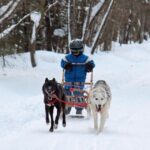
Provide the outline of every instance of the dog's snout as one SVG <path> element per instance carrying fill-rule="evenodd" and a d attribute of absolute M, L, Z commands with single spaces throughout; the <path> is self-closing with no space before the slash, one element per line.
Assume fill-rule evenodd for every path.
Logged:
<path fill-rule="evenodd" d="M 101 110 L 101 105 L 98 105 L 98 109 Z"/>
<path fill-rule="evenodd" d="M 101 105 L 96 105 L 97 112 L 101 111 Z"/>
<path fill-rule="evenodd" d="M 98 100 L 98 98 L 95 98 L 95 100 Z"/>
<path fill-rule="evenodd" d="M 51 90 L 51 87 L 48 87 L 48 90 Z"/>

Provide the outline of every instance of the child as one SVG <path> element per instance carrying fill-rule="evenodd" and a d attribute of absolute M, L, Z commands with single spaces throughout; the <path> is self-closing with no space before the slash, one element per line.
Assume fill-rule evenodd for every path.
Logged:
<path fill-rule="evenodd" d="M 84 83 L 86 79 L 86 76 L 87 72 L 91 72 L 95 66 L 94 61 L 89 58 L 89 57 L 84 54 L 83 53 L 84 45 L 82 41 L 83 40 L 77 39 L 71 41 L 69 46 L 71 53 L 66 55 L 61 61 L 61 66 L 65 71 L 65 82 L 67 82 L 71 83 L 72 87 L 68 86 L 65 86 L 66 92 L 67 93 L 70 95 L 70 88 L 77 87 L 75 86 L 80 86 L 80 89 L 83 89 L 84 87 Z M 76 114 L 82 114 L 82 112 L 83 108 L 79 107 L 76 107 Z M 69 110 L 68 108 L 68 113 L 70 113 L 71 107 Z M 76 93 L 77 96 L 80 93 Z M 80 101 L 79 99 L 78 101 Z"/>

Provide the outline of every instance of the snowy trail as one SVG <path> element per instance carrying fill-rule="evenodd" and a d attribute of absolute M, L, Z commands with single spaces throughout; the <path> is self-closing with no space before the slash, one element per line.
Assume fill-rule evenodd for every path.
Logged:
<path fill-rule="evenodd" d="M 150 100 L 149 102 L 150 94 L 150 74 L 147 70 L 148 66 L 150 66 L 150 57 L 149 59 L 150 50 L 148 43 L 141 45 L 134 45 L 119 47 L 116 50 L 109 53 L 102 53 L 92 56 L 96 63 L 96 67 L 94 71 L 94 82 L 100 79 L 106 80 L 109 84 L 112 90 L 112 103 L 110 109 L 110 114 L 105 127 L 104 132 L 98 135 L 95 132 L 93 128 L 93 119 L 77 119 L 67 118 L 67 124 L 66 128 L 63 128 L 60 120 L 58 129 L 53 133 L 48 132 L 50 125 L 46 125 L 44 117 L 45 116 L 44 112 L 43 97 L 41 88 L 46 76 L 50 78 L 55 77 L 59 81 L 61 81 L 60 59 L 65 55 L 56 55 L 56 54 L 43 51 L 37 52 L 38 64 L 38 68 L 32 69 L 28 63 L 29 55 L 17 56 L 15 60 L 11 57 L 6 58 L 17 67 L 13 68 L 6 67 L 5 71 L 0 70 L 0 150 L 44 150 L 48 149 L 53 150 L 98 150 L 149 150 L 150 132 Z M 85 110 L 84 113 L 86 115 Z"/>
<path fill-rule="evenodd" d="M 32 118 L 33 121 L 30 120 L 30 122 L 22 126 L 22 128 L 10 135 L 3 139 L 0 143 L 3 147 L 3 150 L 16 149 L 21 149 L 25 150 L 36 149 L 36 150 L 47 149 L 49 146 L 51 150 L 55 149 L 59 150 L 64 149 L 73 149 L 77 150 L 82 148 L 82 150 L 92 150 L 90 149 L 98 150 L 100 146 L 100 148 L 112 150 L 117 149 L 121 149 L 123 144 L 125 149 L 131 150 L 136 149 L 146 149 L 149 142 L 149 132 L 143 131 L 144 130 L 139 131 L 138 129 L 143 128 L 142 119 L 143 121 L 142 115 L 148 115 L 150 114 L 144 111 L 148 106 L 146 103 L 142 111 L 138 112 L 137 111 L 141 106 L 140 104 L 136 105 L 134 109 L 126 102 L 121 103 L 123 104 L 115 105 L 115 101 L 112 105 L 111 113 L 104 131 L 102 134 L 97 135 L 93 129 L 93 123 L 92 119 L 88 120 L 89 119 L 75 119 L 67 118 L 67 127 L 63 128 L 61 125 L 61 119 L 60 121 L 58 130 L 53 133 L 48 133 L 49 125 L 45 125 L 44 118 L 40 119 Z M 148 121 L 144 123 L 148 123 L 144 128 L 149 128 L 150 123 Z M 118 111 L 121 112 L 121 114 L 118 114 Z M 129 109 L 124 109 L 127 107 Z"/>

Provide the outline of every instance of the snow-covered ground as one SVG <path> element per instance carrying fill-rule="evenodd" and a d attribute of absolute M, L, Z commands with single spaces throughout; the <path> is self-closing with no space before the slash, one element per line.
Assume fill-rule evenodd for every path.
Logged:
<path fill-rule="evenodd" d="M 67 118 L 67 124 L 66 128 L 63 128 L 60 120 L 58 129 L 52 133 L 48 132 L 50 126 L 45 124 L 44 113 L 43 97 L 41 89 L 46 76 L 50 79 L 54 77 L 61 83 L 62 71 L 60 67 L 60 60 L 65 55 L 42 51 L 38 51 L 36 55 L 38 67 L 31 69 L 29 53 L 6 57 L 7 63 L 7 67 L 3 69 L 0 67 L 0 149 L 4 150 L 71 150 L 125 150 L 149 150 L 150 148 L 150 100 L 150 73 L 149 69 L 150 63 L 150 41 L 140 44 L 124 45 L 121 48 L 119 45 L 115 44 L 111 52 L 100 52 L 91 57 L 93 58 L 96 64 L 96 67 L 94 71 L 94 82 L 100 79 L 106 80 L 112 89 L 112 101 L 109 118 L 106 123 L 103 133 L 97 135 L 93 128 L 93 119 L 77 119 Z M 2 61 L 0 58 L 0 66 L 2 66 Z M 71 113 L 75 113 L 73 109 Z M 83 112 L 86 116 L 86 111 Z"/>

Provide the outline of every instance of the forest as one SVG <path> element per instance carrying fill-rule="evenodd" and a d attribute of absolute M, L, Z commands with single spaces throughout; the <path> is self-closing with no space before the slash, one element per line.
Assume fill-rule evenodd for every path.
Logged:
<path fill-rule="evenodd" d="M 31 1 L 23 0 L 1 0 L 0 3 L 0 56 L 3 56 L 3 58 L 8 54 L 13 54 L 25 52 L 30 52 L 31 56 L 32 66 L 36 66 L 34 58 L 34 54 L 36 50 L 42 50 L 53 51 L 59 53 L 68 53 L 69 51 L 68 45 L 72 39 L 78 38 L 83 40 L 86 46 L 91 47 L 91 54 L 94 54 L 97 50 L 104 51 L 110 51 L 112 48 L 112 42 L 117 42 L 121 44 L 128 44 L 134 42 L 142 43 L 143 41 L 148 39 L 150 35 L 150 0 L 29 0 Z"/>

